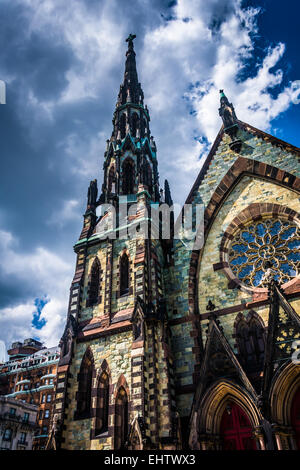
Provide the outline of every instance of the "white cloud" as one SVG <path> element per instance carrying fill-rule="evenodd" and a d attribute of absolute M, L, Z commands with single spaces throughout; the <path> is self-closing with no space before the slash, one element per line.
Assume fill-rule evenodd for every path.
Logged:
<path fill-rule="evenodd" d="M 47 221 L 48 225 L 55 225 L 61 228 L 71 221 L 77 221 L 81 219 L 80 213 L 78 211 L 79 205 L 79 201 L 75 200 L 63 200 L 62 203 L 62 207 L 58 210 L 54 210 L 53 212 Z"/>
<path fill-rule="evenodd" d="M 19 242 L 11 233 L 1 230 L 0 235 L 0 268 L 4 276 L 13 276 L 17 284 L 28 283 L 36 287 L 36 293 L 34 297 L 14 306 L 0 309 L 0 334 L 5 335 L 3 338 L 8 346 L 12 341 L 21 340 L 27 337 L 38 336 L 49 347 L 56 345 L 61 335 L 67 312 L 68 300 L 68 292 L 72 277 L 74 266 L 69 264 L 52 252 L 43 247 L 38 247 L 32 252 L 25 253 L 16 251 Z M 35 298 L 40 298 L 46 295 L 49 301 L 43 309 L 40 319 L 45 319 L 47 323 L 42 329 L 36 329 L 31 324 L 36 307 L 34 303 Z"/>
<path fill-rule="evenodd" d="M 219 89 L 224 89 L 229 100 L 233 101 L 238 118 L 267 131 L 270 130 L 271 121 L 290 106 L 297 93 L 298 86 L 293 92 L 293 83 L 286 87 L 274 98 L 270 92 L 271 88 L 281 85 L 283 78 L 283 71 L 275 68 L 284 53 L 285 46 L 280 43 L 267 51 L 261 65 L 257 65 L 256 75 L 243 81 L 238 80 L 238 75 L 243 69 L 245 62 L 251 58 L 254 53 L 253 33 L 257 32 L 256 18 L 260 9 L 242 9 L 240 0 L 227 1 L 228 13 L 221 24 L 219 30 L 213 32 L 210 26 L 219 6 L 225 5 L 223 1 L 181 0 L 173 9 L 174 19 L 145 34 L 142 62 L 143 83 L 149 105 L 158 148 L 160 169 L 169 179 L 174 199 L 186 197 L 202 165 L 203 159 L 208 153 L 208 146 L 196 143 L 192 138 L 195 134 L 206 138 L 211 145 L 221 125 L 221 120 L 218 114 L 219 100 Z M 189 99 L 196 115 L 190 117 L 184 97 Z M 181 176 L 178 180 L 178 168 Z M 188 22 L 183 20 L 190 17 Z"/>
<path fill-rule="evenodd" d="M 198 142 L 194 137 L 204 137 L 211 145 L 221 125 L 218 113 L 219 99 L 218 89 L 222 88 L 235 105 L 237 117 L 265 130 L 270 130 L 271 121 L 289 107 L 297 93 L 292 84 L 281 90 L 275 99 L 269 91 L 282 83 L 283 71 L 275 68 L 284 53 L 284 44 L 279 44 L 266 51 L 262 64 L 257 66 L 256 75 L 243 81 L 238 80 L 238 74 L 243 70 L 244 64 L 254 55 L 254 43 L 253 34 L 257 32 L 256 20 L 260 8 L 242 8 L 240 0 L 179 0 L 169 12 L 172 19 L 145 23 L 145 35 L 136 39 L 143 46 L 137 58 L 138 71 L 150 110 L 152 131 L 157 141 L 160 173 L 169 179 L 174 198 L 182 203 L 193 183 L 208 151 L 208 146 Z M 122 79 L 124 55 L 124 38 L 132 24 L 130 16 L 131 10 L 120 19 L 120 0 L 108 0 L 99 2 L 97 10 L 89 9 L 86 2 L 76 0 L 62 5 L 55 0 L 18 0 L 27 5 L 30 22 L 29 32 L 47 30 L 50 35 L 60 38 L 70 46 L 79 63 L 70 68 L 66 75 L 68 86 L 55 102 L 38 104 L 47 117 L 53 107 L 87 98 L 100 100 L 108 94 L 115 99 L 118 91 L 115 87 Z M 91 177 L 99 171 L 99 155 L 104 153 L 105 141 L 109 136 L 110 116 L 106 115 L 100 127 L 98 135 L 84 139 L 74 133 L 66 134 L 59 144 L 75 164 L 70 167 L 78 174 Z M 153 15 L 151 2 L 136 2 L 137 19 L 147 12 Z M 118 81 L 116 75 L 116 63 L 121 67 Z M 187 98 L 196 113 L 191 116 Z M 30 96 L 31 103 L 37 104 L 34 97 Z M 181 172 L 180 182 L 177 177 L 179 168 Z"/>
<path fill-rule="evenodd" d="M 154 7 L 151 1 L 136 1 L 135 24 L 131 17 L 132 10 L 119 12 L 124 0 L 104 0 L 99 3 L 97 14 L 82 1 L 60 2 L 56 0 L 18 0 L 20 5 L 26 5 L 30 25 L 26 33 L 46 31 L 48 36 L 69 46 L 77 60 L 66 73 L 68 85 L 62 94 L 49 101 L 41 102 L 28 83 L 28 96 L 23 99 L 32 110 L 31 119 L 22 120 L 36 140 L 35 123 L 42 119 L 52 120 L 55 109 L 89 99 L 101 102 L 111 98 L 110 112 L 104 105 L 98 132 L 93 135 L 86 130 L 81 136 L 70 125 L 64 133 L 60 132 L 56 142 L 57 154 L 71 160 L 64 177 L 71 179 L 75 173 L 85 183 L 88 177 L 98 179 L 100 188 L 103 179 L 99 175 L 100 165 L 105 149 L 105 140 L 110 137 L 112 112 L 124 69 L 125 37 L 130 32 L 136 32 L 132 27 L 140 28 L 140 18 L 149 18 L 136 41 L 139 48 L 137 59 L 138 71 L 151 116 L 151 128 L 158 147 L 158 159 L 162 186 L 165 176 L 169 180 L 174 201 L 183 202 L 196 178 L 205 156 L 221 125 L 221 120 L 218 114 L 219 100 L 218 90 L 222 87 L 235 106 L 237 117 L 264 130 L 269 130 L 272 120 L 288 108 L 298 94 L 299 86 L 282 86 L 284 72 L 277 67 L 285 49 L 284 44 L 278 44 L 266 51 L 262 63 L 257 65 L 256 74 L 242 81 L 237 79 L 246 61 L 254 56 L 254 34 L 257 30 L 256 20 L 258 9 L 242 9 L 240 0 L 179 0 L 170 12 L 173 19 L 168 21 L 161 19 L 158 6 L 156 21 L 151 21 Z M 16 283 L 29 282 L 36 287 L 36 297 L 47 294 L 50 302 L 45 305 L 41 316 L 47 320 L 46 326 L 37 332 L 31 325 L 35 298 L 25 300 L 21 305 L 0 309 L 0 327 L 7 341 L 18 340 L 37 334 L 49 346 L 56 344 L 62 332 L 67 310 L 69 287 L 75 263 L 70 264 L 42 244 L 31 252 L 18 252 L 18 240 L 10 232 L 0 231 L 0 267 L 8 277 L 14 275 Z M 51 213 L 48 223 L 62 223 L 79 218 L 79 204 L 77 196 L 61 201 L 61 207 Z M 281 90 L 275 98 L 269 91 L 276 87 Z M 86 199 L 86 193 L 79 196 Z M 192 107 L 196 112 L 190 114 Z"/>

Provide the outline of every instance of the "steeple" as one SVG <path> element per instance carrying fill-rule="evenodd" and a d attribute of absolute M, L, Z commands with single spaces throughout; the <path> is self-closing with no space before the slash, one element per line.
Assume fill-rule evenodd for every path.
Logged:
<path fill-rule="evenodd" d="M 113 125 L 112 140 L 123 140 L 127 134 L 134 138 L 146 137 L 150 138 L 149 123 L 150 119 L 147 106 L 144 107 L 144 94 L 138 79 L 133 41 L 136 37 L 136 35 L 130 34 L 126 40 L 128 44 L 128 48 L 126 53 L 126 57 L 124 77 L 123 81 L 120 87 L 113 119 Z M 137 110 L 136 113 L 132 111 Z"/>
<path fill-rule="evenodd" d="M 123 105 L 127 103 L 132 103 L 139 104 L 143 105 L 143 92 L 140 84 L 138 81 L 138 76 L 136 68 L 136 62 L 135 57 L 136 55 L 134 49 L 133 41 L 137 36 L 130 34 L 126 40 L 128 43 L 128 49 L 126 53 L 126 57 L 124 78 L 123 82 L 120 87 L 120 92 L 119 92 L 117 105 Z"/>
<path fill-rule="evenodd" d="M 130 201 L 135 202 L 136 196 L 141 189 L 146 190 L 151 201 L 158 202 L 160 198 L 156 154 L 156 145 L 151 135 L 149 126 L 150 118 L 148 109 L 144 102 L 144 94 L 138 78 L 133 40 L 137 37 L 131 33 L 126 40 L 128 44 L 126 55 L 124 78 L 121 84 L 113 117 L 113 129 L 111 137 L 107 142 L 107 146 L 104 158 L 104 182 L 102 186 L 102 193 L 97 204 L 106 203 L 118 203 L 120 196 L 130 196 Z"/>
<path fill-rule="evenodd" d="M 224 90 L 220 90 L 220 103 L 219 114 L 222 119 L 224 127 L 224 132 L 230 136 L 231 140 L 230 147 L 233 151 L 238 153 L 240 151 L 242 143 L 240 139 L 237 138 L 237 133 L 239 128 L 238 124 L 238 120 L 236 116 L 233 104 L 229 102 L 229 101 L 224 92 Z"/>
<path fill-rule="evenodd" d="M 221 117 L 223 121 L 224 127 L 226 129 L 232 126 L 236 123 L 237 119 L 234 108 L 232 103 L 229 103 L 228 99 L 224 93 L 224 90 L 220 90 L 220 103 L 219 114 Z"/>

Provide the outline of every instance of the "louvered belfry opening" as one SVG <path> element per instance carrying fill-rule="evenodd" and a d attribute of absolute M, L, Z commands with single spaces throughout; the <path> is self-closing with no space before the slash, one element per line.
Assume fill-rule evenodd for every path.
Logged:
<path fill-rule="evenodd" d="M 128 257 L 126 253 L 124 253 L 121 258 L 120 261 L 120 295 L 124 295 L 128 294 L 129 290 L 129 261 Z"/>
<path fill-rule="evenodd" d="M 134 165 L 133 161 L 129 158 L 127 158 L 124 162 L 122 166 L 122 191 L 124 195 L 134 194 L 134 180 L 135 176 L 134 171 Z"/>
<path fill-rule="evenodd" d="M 89 293 L 88 302 L 88 306 L 92 306 L 98 303 L 99 299 L 100 291 L 100 263 L 97 257 L 96 257 L 93 263 L 91 270 L 90 280 Z"/>

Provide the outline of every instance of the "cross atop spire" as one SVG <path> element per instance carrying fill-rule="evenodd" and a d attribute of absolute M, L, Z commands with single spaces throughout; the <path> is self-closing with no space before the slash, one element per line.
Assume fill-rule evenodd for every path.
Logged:
<path fill-rule="evenodd" d="M 129 34 L 128 38 L 124 41 L 128 42 L 128 49 L 133 48 L 133 41 L 136 37 L 136 35 L 134 34 Z"/>
<path fill-rule="evenodd" d="M 130 34 L 125 41 L 128 42 L 128 49 L 126 52 L 126 57 L 124 79 L 121 85 L 119 94 L 118 99 L 117 106 L 123 105 L 127 103 L 132 103 L 140 105 L 143 105 L 143 92 L 139 83 L 138 78 L 136 67 L 136 61 L 135 56 L 136 56 L 133 45 L 133 41 L 137 36 L 134 34 Z"/>

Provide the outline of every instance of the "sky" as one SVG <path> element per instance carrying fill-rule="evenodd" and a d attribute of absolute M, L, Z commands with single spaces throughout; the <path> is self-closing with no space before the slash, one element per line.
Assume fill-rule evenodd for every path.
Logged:
<path fill-rule="evenodd" d="M 150 127 L 156 142 L 161 186 L 168 178 L 174 202 L 183 204 L 221 126 L 221 120 L 218 114 L 220 88 L 234 104 L 237 118 L 300 147 L 298 127 L 299 119 L 300 76 L 298 23 L 300 7 L 294 0 L 243 1 L 239 0 L 68 0 L 0 0 L 0 79 L 6 83 L 6 104 L 0 104 L 0 142 L 1 162 L 0 185 L 0 339 L 8 348 L 12 342 L 31 337 L 38 339 L 49 347 L 56 346 L 63 332 L 67 313 L 69 290 L 75 267 L 74 245 L 80 235 L 89 181 L 96 178 L 101 188 L 103 159 L 106 143 L 112 132 L 112 118 L 120 84 L 123 79 L 126 47 L 125 40 L 129 33 L 136 34 L 135 47 L 138 73 L 151 118 Z"/>

